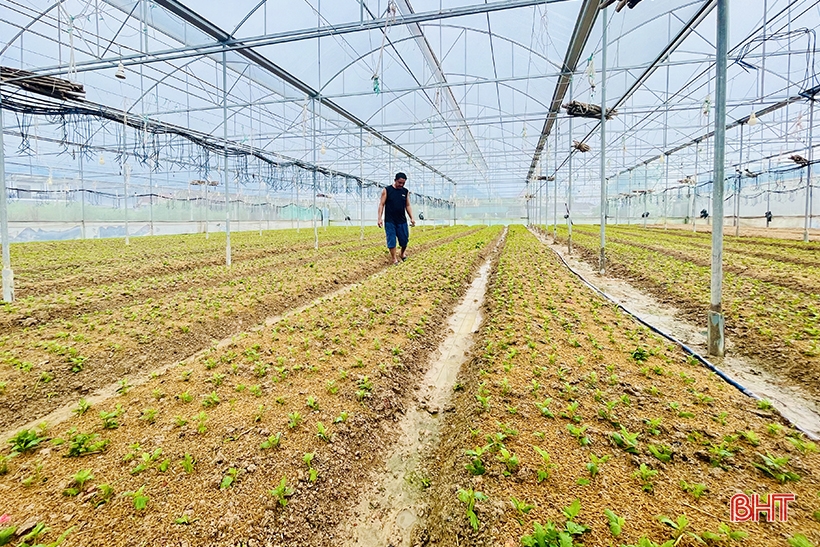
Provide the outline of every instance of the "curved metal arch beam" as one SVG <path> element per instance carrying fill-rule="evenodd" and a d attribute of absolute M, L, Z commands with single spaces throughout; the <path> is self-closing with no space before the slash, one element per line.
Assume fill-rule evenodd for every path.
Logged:
<path fill-rule="evenodd" d="M 366 57 L 381 49 L 381 46 L 376 48 L 372 49 L 361 55 L 343 67 L 326 82 L 319 90 L 320 95 L 324 89 L 338 77 L 342 75 L 346 70 L 353 67 L 357 63 Z M 413 35 L 395 40 L 391 40 L 394 45 L 405 41 L 414 40 Z"/>
<path fill-rule="evenodd" d="M 254 13 L 268 1 L 266 0 L 260 0 L 258 4 L 252 9 L 248 13 L 239 23 L 234 29 L 231 33 L 232 38 L 239 29 L 243 26 L 245 22 L 247 22 Z"/>
<path fill-rule="evenodd" d="M 47 8 L 34 18 L 17 33 L 3 48 L 0 52 L 0 57 L 13 45 L 16 40 L 20 37 L 27 31 L 36 23 L 51 11 L 55 8 L 59 7 L 63 0 L 59 0 Z"/>

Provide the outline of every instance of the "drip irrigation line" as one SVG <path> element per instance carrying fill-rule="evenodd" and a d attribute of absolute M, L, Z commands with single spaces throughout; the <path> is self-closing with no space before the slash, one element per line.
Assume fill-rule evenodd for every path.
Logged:
<path fill-rule="evenodd" d="M 560 253 L 549 247 L 569 271 L 575 275 L 580 281 L 594 292 L 614 305 L 642 325 L 683 349 L 685 353 L 691 356 L 718 376 L 745 395 L 757 401 L 762 400 L 762 398 L 725 373 L 705 358 L 678 339 L 649 323 L 618 302 L 612 297 L 592 284 L 568 263 Z M 820 440 L 815 436 L 781 414 L 781 418 L 785 420 L 793 427 L 814 441 Z"/>

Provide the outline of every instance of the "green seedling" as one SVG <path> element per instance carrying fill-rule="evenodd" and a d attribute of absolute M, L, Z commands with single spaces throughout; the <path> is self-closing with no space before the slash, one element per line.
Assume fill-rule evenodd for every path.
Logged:
<path fill-rule="evenodd" d="M 790 547 L 815 547 L 813 543 L 803 534 L 796 534 L 787 540 Z"/>
<path fill-rule="evenodd" d="M 461 488 L 457 494 L 459 500 L 466 505 L 466 515 L 470 524 L 474 531 L 477 531 L 480 523 L 474 509 L 477 502 L 487 501 L 488 497 L 481 492 L 469 488 L 465 490 Z"/>
<path fill-rule="evenodd" d="M 338 392 L 338 387 L 335 380 L 327 380 L 326 385 L 325 384 L 326 390 L 329 394 L 334 395 Z"/>
<path fill-rule="evenodd" d="M 221 481 L 219 488 L 223 490 L 230 488 L 233 486 L 237 479 L 239 474 L 239 469 L 232 467 L 227 470 Z"/>
<path fill-rule="evenodd" d="M 471 460 L 469 464 L 465 464 L 465 468 L 473 475 L 483 475 L 486 471 L 486 470 L 481 458 L 486 448 L 481 447 L 477 447 L 472 450 L 466 450 L 465 453 Z"/>
<path fill-rule="evenodd" d="M 104 451 L 109 444 L 109 440 L 99 440 L 99 435 L 95 433 L 77 433 L 76 429 L 72 428 L 69 432 L 69 444 L 68 457 L 79 457 L 92 454 L 96 454 Z"/>
<path fill-rule="evenodd" d="M 118 380 L 118 387 L 116 391 L 118 394 L 123 395 L 127 393 L 130 389 L 133 386 L 131 386 L 126 378 L 125 378 Z"/>
<path fill-rule="evenodd" d="M 71 411 L 78 416 L 85 414 L 92 406 L 85 398 L 82 398 L 78 401 L 78 405 Z"/>
<path fill-rule="evenodd" d="M 650 355 L 644 348 L 638 347 L 631 353 L 632 359 L 639 363 L 644 362 L 649 359 Z"/>
<path fill-rule="evenodd" d="M 90 469 L 81 469 L 72 477 L 72 486 L 64 490 L 63 494 L 67 496 L 76 496 L 83 491 L 85 484 L 94 479 L 93 471 Z"/>
<path fill-rule="evenodd" d="M 653 419 L 645 419 L 644 422 L 647 426 L 647 432 L 655 437 L 661 433 L 660 428 L 659 430 L 662 420 L 661 418 L 655 418 Z"/>
<path fill-rule="evenodd" d="M 577 413 L 579 406 L 579 401 L 575 401 L 567 405 L 566 410 L 559 415 L 576 423 L 580 423 L 582 421 L 582 417 Z"/>
<path fill-rule="evenodd" d="M 649 451 L 652 455 L 663 463 L 667 463 L 671 460 L 673 452 L 671 447 L 662 444 L 658 445 L 653 444 L 649 444 L 647 447 Z"/>
<path fill-rule="evenodd" d="M 609 509 L 605 509 L 604 513 L 608 520 L 609 528 L 611 533 L 613 537 L 617 537 L 621 534 L 623 525 L 625 524 L 625 519 L 619 516 Z"/>
<path fill-rule="evenodd" d="M 484 412 L 489 411 L 490 407 L 489 403 L 490 399 L 489 395 L 484 396 L 480 394 L 475 395 L 476 400 L 479 404 L 479 412 Z"/>
<path fill-rule="evenodd" d="M 548 417 L 550 418 L 554 418 L 554 414 L 549 408 L 550 403 L 552 402 L 552 398 L 547 398 L 541 403 L 536 402 L 535 404 L 542 416 Z"/>
<path fill-rule="evenodd" d="M 684 537 L 691 537 L 699 544 L 705 543 L 703 539 L 697 534 L 688 530 L 689 524 L 688 518 L 684 515 L 680 515 L 674 521 L 664 515 L 660 515 L 656 517 L 661 524 L 665 524 L 673 529 L 673 538 L 670 545 L 675 546 L 679 544 Z M 665 542 L 662 547 L 666 546 Z"/>
<path fill-rule="evenodd" d="M 758 446 L 760 443 L 760 438 L 754 431 L 748 430 L 746 431 L 741 431 L 740 436 L 746 440 L 750 444 L 753 446 Z"/>
<path fill-rule="evenodd" d="M 204 397 L 202 402 L 202 406 L 206 408 L 211 408 L 217 406 L 221 402 L 216 392 L 212 390 L 212 392 Z"/>
<path fill-rule="evenodd" d="M 782 425 L 778 423 L 771 423 L 766 426 L 768 436 L 769 435 L 775 437 L 780 435 L 784 429 Z"/>
<path fill-rule="evenodd" d="M 326 442 L 331 442 L 331 435 L 325 427 L 322 422 L 317 422 L 317 437 L 322 440 Z"/>
<path fill-rule="evenodd" d="M 195 518 L 191 518 L 189 514 L 185 514 L 180 517 L 174 519 L 174 523 L 180 525 L 188 525 L 200 519 Z"/>
<path fill-rule="evenodd" d="M 639 433 L 630 433 L 625 427 L 621 426 L 620 432 L 614 432 L 610 434 L 610 438 L 614 443 L 617 446 L 627 452 L 634 454 L 638 454 L 637 445 L 637 438 L 639 437 Z"/>
<path fill-rule="evenodd" d="M 349 415 L 347 411 L 343 411 L 335 418 L 334 419 L 334 423 L 345 423 Z"/>
<path fill-rule="evenodd" d="M 781 483 L 801 481 L 800 475 L 785 468 L 789 461 L 789 457 L 777 457 L 767 452 L 765 456 L 759 453 L 762 462 L 753 462 L 754 466 Z"/>
<path fill-rule="evenodd" d="M 197 421 L 197 431 L 199 434 L 203 434 L 207 431 L 206 422 L 208 420 L 208 416 L 205 411 L 201 411 L 194 417 Z"/>
<path fill-rule="evenodd" d="M 520 501 L 514 497 L 511 497 L 511 502 L 516 512 L 523 516 L 529 513 L 535 506 L 524 501 Z"/>
<path fill-rule="evenodd" d="M 606 463 L 610 459 L 610 455 L 605 455 L 599 458 L 595 454 L 591 453 L 589 454 L 590 460 L 585 466 L 591 477 L 595 477 L 600 471 L 600 466 Z"/>
<path fill-rule="evenodd" d="M 542 482 L 550 477 L 551 471 L 554 466 L 551 462 L 550 455 L 544 450 L 538 447 L 533 445 L 532 447 L 535 451 L 542 459 L 542 465 L 537 471 L 537 482 Z"/>
<path fill-rule="evenodd" d="M 287 498 L 292 496 L 295 492 L 295 490 L 287 484 L 287 478 L 283 477 L 277 487 L 271 490 L 269 490 L 269 494 L 275 498 L 282 507 L 286 506 L 288 502 Z"/>
<path fill-rule="evenodd" d="M 640 467 L 632 476 L 639 479 L 642 483 L 642 489 L 646 492 L 652 492 L 654 487 L 651 481 L 658 473 L 658 471 L 650 469 L 645 463 L 641 463 Z"/>
<path fill-rule="evenodd" d="M 188 453 L 185 453 L 182 460 L 181 459 L 180 465 L 183 469 L 186 474 L 189 474 L 193 472 L 196 462 L 192 455 Z"/>
<path fill-rule="evenodd" d="M 734 531 L 725 523 L 720 523 L 718 529 L 718 533 L 706 531 L 699 535 L 706 541 L 721 544 L 733 541 L 740 541 L 748 537 L 748 533 L 741 531 Z"/>
<path fill-rule="evenodd" d="M 773 404 L 769 400 L 765 399 L 761 399 L 757 401 L 757 408 L 763 410 L 773 410 L 774 408 Z"/>
<path fill-rule="evenodd" d="M 319 405 L 317 400 L 312 396 L 308 396 L 306 402 L 306 406 L 313 410 L 314 411 L 318 411 L 319 409 Z"/>
<path fill-rule="evenodd" d="M 271 449 L 280 446 L 281 440 L 283 435 L 282 432 L 278 432 L 275 434 L 270 436 L 264 441 L 260 444 L 260 448 L 263 450 Z"/>
<path fill-rule="evenodd" d="M 295 428 L 301 423 L 302 417 L 300 413 L 296 411 L 288 414 L 288 426 L 291 430 Z"/>
<path fill-rule="evenodd" d="M 572 436 L 575 437 L 581 446 L 587 446 L 591 444 L 591 440 L 585 433 L 589 426 L 585 425 L 580 427 L 573 426 L 572 424 L 567 424 L 567 429 Z"/>
<path fill-rule="evenodd" d="M 498 460 L 505 464 L 506 470 L 502 473 L 506 476 L 509 476 L 517 471 L 520 463 L 518 457 L 505 448 L 501 448 L 497 457 Z"/>
<path fill-rule="evenodd" d="M 143 410 L 140 419 L 150 424 L 154 424 L 156 420 L 157 410 L 153 408 L 148 408 Z"/>
<path fill-rule="evenodd" d="M 786 439 L 789 442 L 802 453 L 805 454 L 811 452 L 817 452 L 817 447 L 814 442 L 806 441 L 798 437 L 787 436 Z"/>
<path fill-rule="evenodd" d="M 193 400 L 193 396 L 187 391 L 186 391 L 176 396 L 178 399 L 184 403 L 189 403 Z"/>
<path fill-rule="evenodd" d="M 705 484 L 699 483 L 692 484 L 688 483 L 684 480 L 681 480 L 679 484 L 681 489 L 691 495 L 696 499 L 698 499 L 704 495 L 708 490 L 707 486 Z"/>
<path fill-rule="evenodd" d="M 140 511 L 144 510 L 147 506 L 150 500 L 149 496 L 144 492 L 145 484 L 136 491 L 131 491 L 121 494 L 125 497 L 129 497 L 133 499 L 132 500 L 135 510 Z"/>
<path fill-rule="evenodd" d="M 12 453 L 23 453 L 34 450 L 38 445 L 46 439 L 35 429 L 26 429 L 19 432 L 7 441 L 11 446 Z"/>
<path fill-rule="evenodd" d="M 124 413 L 122 406 L 118 404 L 113 411 L 106 412 L 102 410 L 99 414 L 104 429 L 115 429 L 119 427 L 118 417 Z"/>

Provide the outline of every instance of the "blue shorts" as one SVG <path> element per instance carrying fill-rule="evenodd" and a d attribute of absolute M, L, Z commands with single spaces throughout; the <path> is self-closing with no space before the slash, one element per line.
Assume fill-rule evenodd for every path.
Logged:
<path fill-rule="evenodd" d="M 398 243 L 400 247 L 406 247 L 409 239 L 409 230 L 408 223 L 396 224 L 385 221 L 384 225 L 387 247 L 391 249 L 396 247 L 396 241 L 398 238 Z"/>

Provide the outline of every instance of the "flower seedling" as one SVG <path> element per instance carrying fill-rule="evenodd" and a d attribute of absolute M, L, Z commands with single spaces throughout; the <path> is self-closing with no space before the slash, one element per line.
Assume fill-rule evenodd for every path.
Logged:
<path fill-rule="evenodd" d="M 117 418 L 124 413 L 122 406 L 118 404 L 113 411 L 108 412 L 102 411 L 99 414 L 104 429 L 115 429 L 119 427 L 119 423 Z"/>
<path fill-rule="evenodd" d="M 322 422 L 317 422 L 317 437 L 322 440 L 329 443 L 331 440 L 332 435 L 328 431 L 325 427 Z"/>
<path fill-rule="evenodd" d="M 204 397 L 202 403 L 202 407 L 209 408 L 217 406 L 221 402 L 216 392 L 212 390 L 212 392 Z"/>
<path fill-rule="evenodd" d="M 567 424 L 567 429 L 572 436 L 575 437 L 581 446 L 587 446 L 591 444 L 591 439 L 585 435 L 585 431 L 588 429 L 588 425 L 577 427 L 571 424 Z"/>
<path fill-rule="evenodd" d="M 137 511 L 141 511 L 145 509 L 147 505 L 150 500 L 149 496 L 144 493 L 145 485 L 143 485 L 136 491 L 131 491 L 121 494 L 125 497 L 131 497 L 134 507 Z"/>
<path fill-rule="evenodd" d="M 637 478 L 641 481 L 642 485 L 642 489 L 646 492 L 653 492 L 654 486 L 651 481 L 659 472 L 648 467 L 645 463 L 641 463 L 640 467 L 637 471 L 633 473 L 633 477 Z"/>
<path fill-rule="evenodd" d="M 610 455 L 606 455 L 599 457 L 592 453 L 590 453 L 590 461 L 585 466 L 591 477 L 595 477 L 600 471 L 600 466 L 606 463 L 610 459 Z"/>
<path fill-rule="evenodd" d="M 718 533 L 706 531 L 699 535 L 706 541 L 720 544 L 724 544 L 731 541 L 740 541 L 748 536 L 747 532 L 739 531 L 734 531 L 725 523 L 720 523 L 718 529 Z"/>
<path fill-rule="evenodd" d="M 546 417 L 554 418 L 554 414 L 549 408 L 550 403 L 552 402 L 552 398 L 547 398 L 541 403 L 536 402 L 535 404 L 541 414 Z"/>
<path fill-rule="evenodd" d="M 481 458 L 486 448 L 481 447 L 477 447 L 474 449 L 465 451 L 465 454 L 471 459 L 470 463 L 465 464 L 465 468 L 473 475 L 483 475 L 486 471 L 486 470 Z"/>
<path fill-rule="evenodd" d="M 523 516 L 529 513 L 535 506 L 524 501 L 520 501 L 514 497 L 511 497 L 511 502 L 516 512 Z"/>
<path fill-rule="evenodd" d="M 35 449 L 45 439 L 36 429 L 26 429 L 19 432 L 7 441 L 12 446 L 12 453 L 24 453 Z"/>
<path fill-rule="evenodd" d="M 689 524 L 688 518 L 684 515 L 680 515 L 674 521 L 664 515 L 660 515 L 656 517 L 658 521 L 671 527 L 673 530 L 672 534 L 673 536 L 671 545 L 676 546 L 681 542 L 683 538 L 687 536 L 693 538 L 699 544 L 703 544 L 704 540 L 697 534 L 688 530 Z"/>
<path fill-rule="evenodd" d="M 609 509 L 605 509 L 604 513 L 608 520 L 609 528 L 611 533 L 613 537 L 617 537 L 621 534 L 623 525 L 625 524 L 625 519 L 619 516 Z"/>
<path fill-rule="evenodd" d="M 64 490 L 63 494 L 67 496 L 76 496 L 83 491 L 85 484 L 94 478 L 93 471 L 90 469 L 81 469 L 72 477 L 72 486 Z"/>
<path fill-rule="evenodd" d="M 154 424 L 156 420 L 157 410 L 153 408 L 144 409 L 140 418 L 142 420 L 150 424 Z"/>
<path fill-rule="evenodd" d="M 785 468 L 789 461 L 789 456 L 777 457 L 767 452 L 765 456 L 759 453 L 762 462 L 753 462 L 754 466 L 781 483 L 798 481 L 802 478 L 796 473 Z"/>
<path fill-rule="evenodd" d="M 109 443 L 109 440 L 99 440 L 99 435 L 95 433 L 77 433 L 73 427 L 69 432 L 69 446 L 68 457 L 78 457 L 86 455 L 99 453 L 105 450 Z"/>
<path fill-rule="evenodd" d="M 189 403 L 193 400 L 193 396 L 187 391 L 186 391 L 176 396 L 178 399 L 184 403 Z"/>
<path fill-rule="evenodd" d="M 542 482 L 550 477 L 551 471 L 554 466 L 550 461 L 550 455 L 544 450 L 538 447 L 533 445 L 533 448 L 537 454 L 541 457 L 542 461 L 542 465 L 537 471 L 537 482 Z"/>
<path fill-rule="evenodd" d="M 461 488 L 457 494 L 459 500 L 466 505 L 466 515 L 473 530 L 477 531 L 480 523 L 475 512 L 475 503 L 485 501 L 489 498 L 481 492 L 469 488 L 465 490 Z"/>
<path fill-rule="evenodd" d="M 318 402 L 315 397 L 312 396 L 308 396 L 306 402 L 306 406 L 312 410 L 314 411 L 318 411 L 319 410 L 319 406 Z"/>
<path fill-rule="evenodd" d="M 333 423 L 345 423 L 349 415 L 349 413 L 345 411 L 343 411 L 335 418 L 334 419 Z"/>
<path fill-rule="evenodd" d="M 300 424 L 302 417 L 300 413 L 296 411 L 288 414 L 288 428 L 292 429 L 296 428 Z"/>
<path fill-rule="evenodd" d="M 657 445 L 653 444 L 649 444 L 647 447 L 651 454 L 656 458 L 664 463 L 668 463 L 671 460 L 673 452 L 670 446 L 661 444 Z"/>
<path fill-rule="evenodd" d="M 239 473 L 239 469 L 232 467 L 227 470 L 221 481 L 219 488 L 222 490 L 224 490 L 232 487 L 236 481 Z"/>
<path fill-rule="evenodd" d="M 609 435 L 615 445 L 627 452 L 634 454 L 638 454 L 637 445 L 637 439 L 640 433 L 631 433 L 623 426 L 621 426 L 620 432 L 614 432 Z"/>
<path fill-rule="evenodd" d="M 561 417 L 567 418 L 576 423 L 580 423 L 582 421 L 582 417 L 577 413 L 579 406 L 579 401 L 575 401 L 567 405 L 565 412 L 560 413 Z"/>
<path fill-rule="evenodd" d="M 506 470 L 502 473 L 506 476 L 509 476 L 517 470 L 520 464 L 519 459 L 516 455 L 512 453 L 508 450 L 506 448 L 502 447 L 499 451 L 497 458 L 500 461 L 505 464 Z"/>
<path fill-rule="evenodd" d="M 661 418 L 655 418 L 653 419 L 645 419 L 644 422 L 647 426 L 647 432 L 654 436 L 661 434 L 660 427 L 662 420 Z"/>
<path fill-rule="evenodd" d="M 706 485 L 701 483 L 697 483 L 693 484 L 688 483 L 684 480 L 680 480 L 680 488 L 684 491 L 692 495 L 696 500 L 703 496 L 708 489 Z"/>
<path fill-rule="evenodd" d="M 313 453 L 305 453 L 303 457 L 303 462 L 308 466 L 309 476 L 309 482 L 315 482 L 318 477 L 318 470 L 312 467 L 312 462 L 314 458 L 315 454 Z"/>
<path fill-rule="evenodd" d="M 265 450 L 275 448 L 279 446 L 281 442 L 282 436 L 283 435 L 280 431 L 275 434 L 270 436 L 264 441 L 260 445 L 260 449 Z"/>
<path fill-rule="evenodd" d="M 183 458 L 180 463 L 180 465 L 187 474 L 189 474 L 193 472 L 196 462 L 192 455 L 188 453 L 185 453 Z"/>
<path fill-rule="evenodd" d="M 71 411 L 78 416 L 85 414 L 91 407 L 91 405 L 85 398 L 81 398 L 78 402 L 78 406 Z"/>
<path fill-rule="evenodd" d="M 287 485 L 287 478 L 283 477 L 278 486 L 275 488 L 269 491 L 270 495 L 274 497 L 282 507 L 286 506 L 288 502 L 287 498 L 292 496 L 295 492 L 293 488 Z"/>
<path fill-rule="evenodd" d="M 197 421 L 197 430 L 199 434 L 203 434 L 208 430 L 205 424 L 208 419 L 208 415 L 205 411 L 201 411 L 194 417 Z"/>

